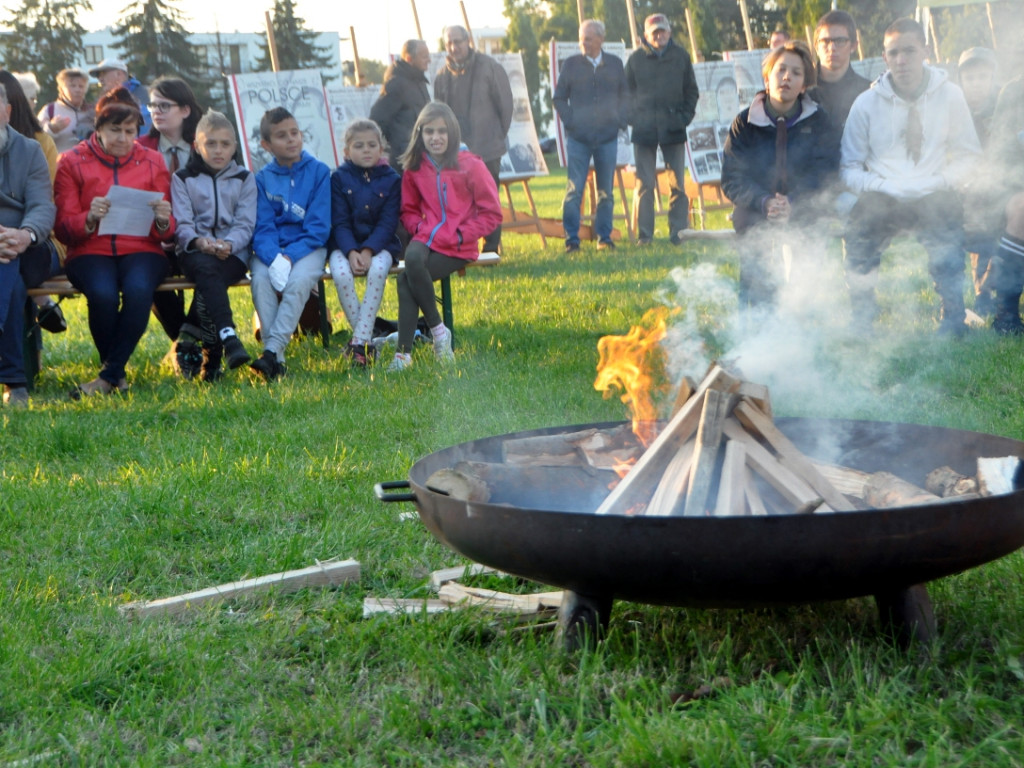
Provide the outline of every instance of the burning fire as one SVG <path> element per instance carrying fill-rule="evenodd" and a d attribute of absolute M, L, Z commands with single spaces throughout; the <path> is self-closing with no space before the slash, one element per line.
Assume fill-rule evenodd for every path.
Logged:
<path fill-rule="evenodd" d="M 664 354 L 660 346 L 667 333 L 667 319 L 672 312 L 666 307 L 657 307 L 645 313 L 640 324 L 634 326 L 626 336 L 605 336 L 598 341 L 599 360 L 594 388 L 610 398 L 613 388 L 621 391 L 620 399 L 630 408 L 634 433 L 646 448 L 658 434 L 656 421 L 658 416 L 654 397 L 667 391 L 668 383 L 664 374 Z"/>

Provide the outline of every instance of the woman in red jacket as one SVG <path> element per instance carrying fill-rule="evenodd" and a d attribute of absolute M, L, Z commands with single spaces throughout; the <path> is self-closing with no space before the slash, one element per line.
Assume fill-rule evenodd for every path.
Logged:
<path fill-rule="evenodd" d="M 431 331 L 435 356 L 445 362 L 453 359 L 450 330 L 444 326 L 436 305 L 433 281 L 446 277 L 479 257 L 478 240 L 494 231 L 501 224 L 502 216 L 496 186 L 483 160 L 462 147 L 459 123 L 450 107 L 442 102 L 430 102 L 421 111 L 414 126 L 408 149 L 400 162 L 405 169 L 402 180 L 401 221 L 412 238 L 405 252 L 405 269 L 397 278 L 399 309 L 398 348 L 388 370 L 400 371 L 411 365 L 411 352 L 418 316 L 421 311 Z"/>
<path fill-rule="evenodd" d="M 142 118 L 130 94 L 121 87 L 98 101 L 94 136 L 61 155 L 54 184 L 54 197 L 58 210 L 56 235 L 68 248 L 66 271 L 69 281 L 87 297 L 90 330 L 100 358 L 101 369 L 98 377 L 71 390 L 71 398 L 127 390 L 125 366 L 145 331 L 155 290 L 167 273 L 167 261 L 161 244 L 174 236 L 170 199 L 170 176 L 160 153 L 140 147 L 135 141 Z M 103 219 L 110 213 L 111 202 L 107 195 L 113 185 L 161 193 L 161 199 L 150 202 L 154 219 L 144 235 L 101 233 Z"/>

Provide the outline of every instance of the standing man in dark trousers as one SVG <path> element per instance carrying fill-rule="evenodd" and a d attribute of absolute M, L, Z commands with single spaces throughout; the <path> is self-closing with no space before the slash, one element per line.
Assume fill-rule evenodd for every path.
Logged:
<path fill-rule="evenodd" d="M 631 101 L 632 136 L 637 180 L 633 206 L 637 212 L 638 245 L 650 245 L 654 232 L 654 198 L 657 193 L 656 164 L 657 150 L 659 146 L 670 174 L 669 237 L 673 245 L 680 242 L 679 233 L 688 227 L 689 205 L 684 186 L 685 168 L 686 129 L 694 116 L 699 97 L 699 92 L 691 60 L 687 51 L 672 40 L 670 22 L 664 14 L 658 13 L 646 17 L 644 42 L 629 58 L 625 70 Z"/>
<path fill-rule="evenodd" d="M 455 25 L 445 28 L 445 40 L 447 53 L 446 64 L 436 75 L 434 83 L 434 97 L 451 107 L 458 120 L 463 140 L 471 151 L 483 160 L 498 188 L 500 161 L 506 150 L 506 139 L 511 123 L 513 111 L 513 99 L 510 82 L 504 68 L 493 58 L 475 51 L 470 45 L 469 33 L 464 27 Z M 501 242 L 501 225 L 484 238 L 481 252 L 497 252 Z"/>
<path fill-rule="evenodd" d="M 855 72 L 851 65 L 852 52 L 858 48 L 858 35 L 855 23 L 851 15 L 844 11 L 835 10 L 827 13 L 819 19 L 815 32 L 815 46 L 818 60 L 817 73 L 817 85 L 808 91 L 808 95 L 825 109 L 837 130 L 841 133 L 844 127 L 853 102 L 859 95 L 870 87 L 870 82 Z"/>
<path fill-rule="evenodd" d="M 562 64 L 552 101 L 566 132 L 567 189 L 563 204 L 563 227 L 565 231 L 565 249 L 568 254 L 580 250 L 579 230 L 581 205 L 592 158 L 598 201 L 594 224 L 599 250 L 616 248 L 611 238 L 614 197 L 613 183 L 616 164 L 618 132 L 626 127 L 628 100 L 623 64 L 617 56 L 604 52 L 605 27 L 601 21 L 591 19 L 583 22 L 579 29 L 580 54 L 572 55 Z"/>
<path fill-rule="evenodd" d="M 420 111 L 430 100 L 426 75 L 430 62 L 430 53 L 427 44 L 421 40 L 407 40 L 403 46 L 400 58 L 391 65 L 385 74 L 383 87 L 380 96 L 371 108 L 370 116 L 380 127 L 387 141 L 390 165 L 398 171 L 402 170 L 399 158 L 404 154 L 414 125 Z"/>

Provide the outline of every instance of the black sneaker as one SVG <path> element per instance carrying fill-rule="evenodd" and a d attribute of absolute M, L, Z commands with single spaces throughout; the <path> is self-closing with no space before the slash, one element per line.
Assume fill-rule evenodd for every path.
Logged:
<path fill-rule="evenodd" d="M 68 326 L 64 315 L 59 305 L 55 303 L 51 303 L 46 306 L 37 307 L 37 316 L 39 326 L 51 333 L 61 333 L 66 331 Z"/>
<path fill-rule="evenodd" d="M 565 245 L 565 253 L 572 253 L 580 251 L 580 244 L 577 242 L 567 242 Z"/>
<path fill-rule="evenodd" d="M 616 246 L 614 242 L 610 240 L 601 240 L 597 246 L 597 250 L 615 250 Z"/>
<path fill-rule="evenodd" d="M 279 363 L 275 354 L 269 350 L 265 350 L 262 355 L 250 364 L 250 368 L 264 376 L 269 382 L 284 374 L 284 366 Z"/>
<path fill-rule="evenodd" d="M 246 364 L 251 361 L 251 357 L 240 340 L 237 336 L 230 336 L 223 340 L 223 349 L 226 357 L 228 368 L 233 370 Z"/>
<path fill-rule="evenodd" d="M 183 378 L 187 380 L 192 380 L 200 375 L 204 361 L 201 347 L 196 342 L 185 340 L 179 340 L 175 347 L 175 356 L 178 368 Z"/>
<path fill-rule="evenodd" d="M 1024 326 L 1018 313 L 1014 312 L 998 311 L 997 312 L 992 325 L 993 329 L 998 335 L 1005 336 L 1019 336 L 1024 335 Z"/>

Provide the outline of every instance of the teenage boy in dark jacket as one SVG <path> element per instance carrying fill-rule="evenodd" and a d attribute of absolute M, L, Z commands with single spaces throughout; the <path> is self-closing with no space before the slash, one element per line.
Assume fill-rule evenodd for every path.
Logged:
<path fill-rule="evenodd" d="M 679 232 L 688 226 L 689 203 L 684 191 L 686 130 L 694 116 L 699 97 L 699 91 L 689 54 L 672 40 L 669 19 L 663 14 L 655 13 L 645 19 L 645 41 L 630 57 L 625 66 L 626 78 L 631 98 L 631 119 L 637 182 L 633 204 L 637 212 L 638 244 L 650 244 L 654 230 L 654 198 L 657 193 L 656 176 L 656 157 L 659 144 L 670 175 L 669 231 L 671 243 L 679 244 Z"/>
<path fill-rule="evenodd" d="M 563 204 L 563 227 L 565 231 L 565 248 L 567 253 L 579 250 L 580 210 L 591 158 L 593 162 L 598 199 L 595 227 L 598 238 L 598 249 L 615 248 L 611 239 L 613 204 L 613 181 L 616 162 L 618 132 L 627 126 L 628 96 L 623 64 L 619 58 L 602 50 L 605 33 L 603 22 L 591 19 L 583 22 L 578 30 L 582 53 L 567 58 L 560 70 L 553 99 L 553 103 L 566 131 L 567 189 Z"/>

